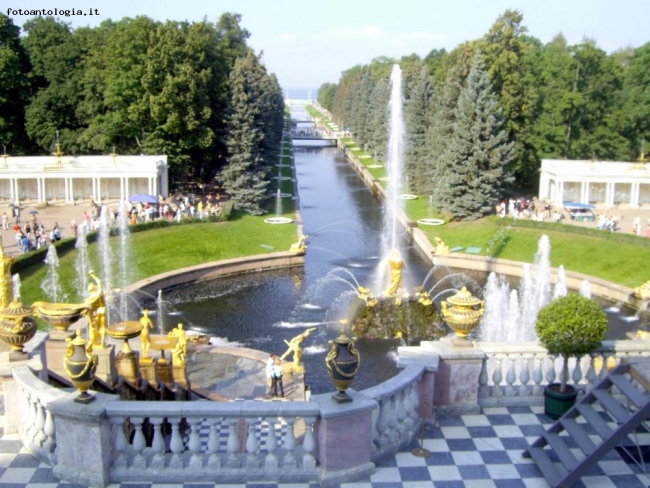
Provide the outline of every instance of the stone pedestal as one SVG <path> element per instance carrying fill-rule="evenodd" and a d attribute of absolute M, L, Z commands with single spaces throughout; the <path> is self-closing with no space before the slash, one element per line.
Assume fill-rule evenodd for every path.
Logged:
<path fill-rule="evenodd" d="M 377 402 L 361 395 L 350 388 L 346 392 L 354 399 L 351 403 L 339 404 L 332 399 L 330 394 L 314 395 L 311 399 L 320 405 L 321 411 L 316 439 L 319 464 L 322 470 L 321 485 L 332 485 L 349 479 L 362 477 L 366 471 L 368 475 L 374 472 L 375 466 L 371 461 L 372 447 L 372 412 L 378 408 Z"/>
<path fill-rule="evenodd" d="M 173 379 L 171 367 L 171 363 L 165 358 L 160 358 L 157 362 L 156 367 L 157 373 L 159 380 L 169 385 L 173 385 Z"/>
<path fill-rule="evenodd" d="M 444 338 L 439 341 L 422 341 L 420 347 L 423 352 L 434 353 L 439 356 L 440 362 L 438 370 L 435 376 L 435 382 L 434 405 L 438 411 L 453 415 L 476 413 L 480 412 L 478 401 L 479 378 L 485 354 L 482 350 L 474 345 L 461 347 L 454 347 L 453 338 Z"/>
<path fill-rule="evenodd" d="M 426 420 L 434 418 L 434 399 L 436 383 L 435 378 L 440 368 L 440 356 L 435 352 L 424 349 L 419 346 L 414 347 L 410 346 L 398 347 L 398 366 L 401 370 L 405 368 L 410 364 L 421 364 L 426 368 L 418 385 L 419 411 L 420 417 Z"/>
<path fill-rule="evenodd" d="M 138 379 L 137 354 L 134 352 L 129 353 L 119 352 L 115 361 L 118 375 L 122 376 L 133 383 L 137 383 Z"/>
<path fill-rule="evenodd" d="M 158 376 L 156 364 L 155 360 L 150 357 L 145 358 L 140 358 L 139 364 L 141 377 L 147 380 L 150 384 L 154 385 L 158 385 Z"/>
<path fill-rule="evenodd" d="M 57 462 L 53 469 L 53 474 L 61 480 L 87 486 L 103 487 L 109 483 L 109 470 L 113 445 L 111 438 L 111 427 L 106 412 L 106 404 L 119 398 L 113 395 L 97 393 L 93 402 L 85 405 L 73 402 L 78 393 L 74 392 L 64 398 L 50 402 L 49 407 L 54 415 L 57 445 Z"/>
<path fill-rule="evenodd" d="M 114 353 L 115 345 L 109 344 L 103 349 L 99 349 L 94 347 L 92 352 L 98 356 L 98 364 L 95 376 L 110 385 L 115 385 L 117 381 L 117 373 L 115 363 L 115 351 Z"/>
<path fill-rule="evenodd" d="M 173 378 L 174 382 L 182 386 L 187 388 L 188 383 L 187 379 L 186 370 L 186 364 L 172 366 L 173 370 Z"/>

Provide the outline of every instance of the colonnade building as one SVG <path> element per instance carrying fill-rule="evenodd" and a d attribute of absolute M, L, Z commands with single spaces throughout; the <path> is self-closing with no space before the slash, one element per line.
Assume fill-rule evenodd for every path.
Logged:
<path fill-rule="evenodd" d="M 564 202 L 577 202 L 607 208 L 621 205 L 633 208 L 637 208 L 643 205 L 650 205 L 650 163 L 645 163 L 642 157 L 642 162 L 609 162 L 578 160 L 542 160 L 540 175 L 539 199 L 549 201 L 561 207 Z"/>
<path fill-rule="evenodd" d="M 16 203 L 29 200 L 41 203 L 62 202 L 70 204 L 92 197 L 96 203 L 111 199 L 127 200 L 130 195 L 142 193 L 167 198 L 169 191 L 167 155 L 120 155 L 82 156 L 64 155 L 58 150 L 53 156 L 18 156 L 0 155 L 0 198 L 12 198 Z"/>

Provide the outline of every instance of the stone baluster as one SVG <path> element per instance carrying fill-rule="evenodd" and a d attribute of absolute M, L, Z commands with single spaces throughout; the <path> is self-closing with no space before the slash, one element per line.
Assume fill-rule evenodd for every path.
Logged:
<path fill-rule="evenodd" d="M 304 451 L 302 466 L 304 468 L 316 468 L 316 461 L 314 455 L 316 445 L 313 433 L 314 426 L 316 419 L 315 417 L 304 417 L 305 427 L 305 433 L 302 446 Z"/>
<path fill-rule="evenodd" d="M 225 420 L 228 425 L 228 430 L 227 451 L 228 455 L 227 460 L 227 466 L 233 468 L 240 468 L 240 462 L 238 458 L 238 453 L 241 447 L 241 443 L 238 435 L 236 427 L 238 423 L 238 418 L 229 418 Z"/>
<path fill-rule="evenodd" d="M 157 469 L 162 469 L 165 465 L 165 443 L 162 432 L 163 417 L 150 417 L 149 420 L 153 428 L 153 436 L 151 448 L 153 454 L 150 467 Z"/>
<path fill-rule="evenodd" d="M 388 433 L 391 444 L 395 444 L 399 439 L 399 435 L 397 431 L 397 414 L 396 410 L 397 408 L 395 395 L 392 395 L 389 399 L 390 406 L 390 410 L 391 414 L 388 419 Z"/>
<path fill-rule="evenodd" d="M 279 419 L 276 417 L 268 417 L 264 420 L 266 420 L 268 427 L 266 441 L 265 445 L 267 453 L 265 461 L 265 468 L 270 469 L 278 469 L 278 458 L 276 452 L 278 447 L 278 443 L 275 430 L 275 424 Z"/>
<path fill-rule="evenodd" d="M 515 384 L 517 379 L 516 375 L 515 366 L 516 359 L 518 356 L 518 354 L 508 354 L 504 357 L 507 361 L 507 368 L 505 378 L 506 384 L 504 388 L 504 393 L 506 397 L 512 397 L 516 396 L 516 391 Z"/>
<path fill-rule="evenodd" d="M 172 455 L 169 463 L 169 467 L 175 469 L 179 469 L 183 468 L 183 459 L 181 455 L 184 449 L 183 444 L 182 437 L 179 430 L 181 419 L 180 417 L 168 417 L 168 422 L 170 423 L 172 432 L 171 431 L 170 448 Z"/>
<path fill-rule="evenodd" d="M 286 424 L 284 434 L 283 446 L 286 450 L 286 454 L 284 460 L 284 468 L 291 468 L 295 469 L 297 465 L 297 461 L 295 455 L 296 444 L 297 446 L 294 430 L 294 424 L 296 419 L 292 417 L 287 417 L 289 418 L 285 418 Z"/>
<path fill-rule="evenodd" d="M 407 423 L 409 430 L 411 430 L 418 425 L 419 415 L 418 409 L 419 403 L 419 399 L 417 389 L 418 382 L 414 382 L 409 385 L 407 392 L 407 396 L 408 400 L 407 405 Z"/>
<path fill-rule="evenodd" d="M 599 379 L 601 380 L 605 378 L 609 373 L 609 369 L 608 368 L 610 362 L 610 358 L 616 354 L 612 351 L 607 350 L 602 352 L 603 360 L 601 369 L 599 373 Z"/>
<path fill-rule="evenodd" d="M 493 390 L 493 396 L 498 397 L 503 396 L 503 390 L 501 384 L 503 379 L 502 368 L 502 356 L 504 355 L 496 354 L 494 361 L 494 369 L 492 377 L 494 385 Z"/>
<path fill-rule="evenodd" d="M 378 451 L 380 446 L 380 442 L 379 423 L 381 416 L 381 403 L 379 407 L 374 414 L 374 418 L 371 422 L 371 449 L 373 453 Z"/>
<path fill-rule="evenodd" d="M 34 403 L 35 413 L 34 426 L 35 430 L 34 435 L 34 442 L 38 447 L 42 446 L 46 438 L 44 431 L 45 419 L 45 408 L 42 403 L 40 398 L 36 397 Z"/>
<path fill-rule="evenodd" d="M 542 382 L 544 378 L 542 365 L 545 355 L 546 354 L 534 354 L 533 359 L 534 366 L 533 367 L 533 382 L 534 384 L 532 394 L 537 396 L 542 394 L 543 390 Z"/>
<path fill-rule="evenodd" d="M 248 417 L 245 419 L 247 426 L 247 431 L 248 433 L 246 441 L 246 449 L 247 453 L 246 462 L 247 466 L 252 467 L 259 467 L 260 462 L 259 457 L 260 444 L 256 430 L 257 418 Z"/>
<path fill-rule="evenodd" d="M 380 406 L 380 410 L 377 422 L 378 440 L 377 444 L 379 449 L 383 448 L 386 445 L 390 442 L 389 433 L 389 421 L 388 421 L 390 414 L 390 400 L 386 398 L 379 401 Z"/>
<path fill-rule="evenodd" d="M 573 381 L 573 384 L 577 387 L 579 386 L 583 378 L 583 374 L 581 361 L 582 357 L 579 357 L 575 358 L 575 366 L 571 377 Z"/>
<path fill-rule="evenodd" d="M 595 367 L 596 358 L 600 356 L 599 352 L 596 351 L 589 354 L 589 366 L 587 372 L 585 376 L 587 381 L 586 388 L 586 392 L 589 392 L 593 388 L 595 384 L 598 380 L 598 378 Z"/>
<path fill-rule="evenodd" d="M 207 447 L 207 452 L 209 452 L 208 467 L 213 468 L 221 468 L 221 460 L 219 454 L 219 435 L 218 430 L 220 423 L 219 418 L 213 418 L 209 419 L 210 424 L 210 430 L 208 438 Z"/>
<path fill-rule="evenodd" d="M 407 430 L 406 420 L 407 418 L 406 407 L 406 393 L 405 389 L 403 389 L 395 394 L 395 399 L 397 410 L 396 421 L 396 429 L 398 432 L 401 439 Z"/>
<path fill-rule="evenodd" d="M 34 401 L 29 393 L 25 391 L 26 406 L 25 410 L 26 414 L 24 420 L 26 427 L 24 431 L 25 439 L 26 441 L 31 442 L 37 433 L 35 425 L 36 417 L 36 406 Z"/>
<path fill-rule="evenodd" d="M 146 446 L 146 441 L 142 430 L 144 419 L 144 417 L 131 417 L 130 421 L 134 428 L 134 434 L 132 444 L 134 455 L 132 463 L 132 468 L 137 469 L 146 469 L 146 460 L 143 455 L 143 451 Z"/>
<path fill-rule="evenodd" d="M 486 356 L 482 363 L 482 367 L 479 376 L 479 388 L 478 392 L 480 397 L 484 398 L 489 396 L 490 389 L 488 384 L 489 380 L 488 367 L 490 360 L 489 356 Z"/>
<path fill-rule="evenodd" d="M 521 354 L 521 369 L 519 379 L 521 385 L 519 389 L 519 396 L 528 397 L 531 393 L 530 376 L 531 354 Z"/>
<path fill-rule="evenodd" d="M 200 430 L 202 419 L 200 418 L 186 418 L 190 426 L 190 434 L 188 444 L 188 449 L 191 453 L 189 464 L 190 467 L 200 469 L 203 467 L 203 458 L 201 452 L 201 447 Z"/>
<path fill-rule="evenodd" d="M 113 426 L 114 442 L 114 449 L 117 454 L 112 466 L 119 469 L 126 469 L 128 465 L 127 449 L 128 443 L 124 430 L 124 418 L 120 416 L 110 416 L 110 422 Z"/>
<path fill-rule="evenodd" d="M 548 366 L 546 370 L 546 379 L 548 384 L 551 384 L 555 382 L 556 377 L 555 362 L 555 358 L 550 356 L 547 356 L 547 364 Z"/>
<path fill-rule="evenodd" d="M 43 446 L 46 451 L 52 454 L 55 450 L 56 445 L 55 436 L 55 431 L 54 420 L 49 408 L 45 408 L 45 415 L 44 432 L 46 436 L 46 439 Z"/>

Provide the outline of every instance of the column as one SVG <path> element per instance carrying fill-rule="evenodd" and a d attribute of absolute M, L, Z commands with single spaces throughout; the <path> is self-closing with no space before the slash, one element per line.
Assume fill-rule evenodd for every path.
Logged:
<path fill-rule="evenodd" d="M 556 192 L 555 203 L 560 206 L 564 205 L 563 204 L 564 198 L 564 181 L 558 179 L 557 184 L 557 188 Z"/>
<path fill-rule="evenodd" d="M 606 207 L 613 207 L 614 205 L 614 192 L 615 184 L 612 182 L 607 182 L 606 187 Z"/>
<path fill-rule="evenodd" d="M 549 192 L 549 175 L 543 172 L 540 176 L 540 187 L 538 196 L 539 200 L 544 200 L 552 198 Z"/>
<path fill-rule="evenodd" d="M 640 194 L 639 196 L 640 190 L 640 186 L 638 182 L 635 182 L 631 184 L 630 200 L 630 204 L 631 208 L 638 208 L 639 206 Z"/>
<path fill-rule="evenodd" d="M 98 186 L 96 178 L 92 178 L 92 196 L 95 201 L 97 201 L 97 186 Z"/>

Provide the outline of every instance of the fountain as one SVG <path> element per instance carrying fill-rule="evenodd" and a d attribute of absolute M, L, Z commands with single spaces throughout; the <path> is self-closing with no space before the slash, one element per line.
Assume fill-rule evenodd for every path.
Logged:
<path fill-rule="evenodd" d="M 41 284 L 41 288 L 46 295 L 50 302 L 56 302 L 65 301 L 67 297 L 64 293 L 59 278 L 58 270 L 59 260 L 56 248 L 53 244 L 49 244 L 47 253 L 44 261 L 48 266 L 48 270 L 45 278 Z"/>

